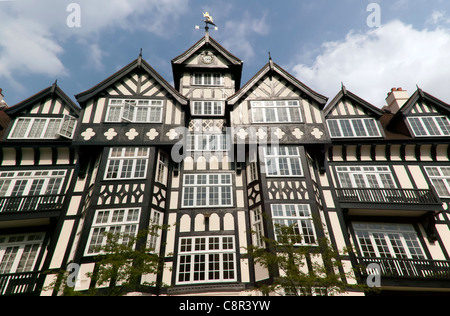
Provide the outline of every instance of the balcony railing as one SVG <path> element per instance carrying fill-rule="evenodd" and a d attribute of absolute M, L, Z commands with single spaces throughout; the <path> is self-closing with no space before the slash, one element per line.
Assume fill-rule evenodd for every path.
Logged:
<path fill-rule="evenodd" d="M 37 272 L 27 272 L 25 273 L 3 274 L 2 276 L 0 273 L 0 296 L 23 295 L 31 295 L 36 294 L 40 290 L 38 286 L 40 279 L 44 276 Z"/>
<path fill-rule="evenodd" d="M 375 272 L 367 270 L 368 265 L 375 263 L 378 264 L 381 270 L 381 277 L 418 279 L 443 280 L 450 280 L 450 261 L 442 261 L 418 259 L 381 258 L 363 257 L 359 257 L 359 264 L 363 267 L 362 274 L 366 276 Z"/>
<path fill-rule="evenodd" d="M 337 188 L 336 192 L 339 202 L 344 203 L 370 203 L 393 204 L 440 204 L 439 198 L 437 196 L 432 190 L 426 189 L 409 189 L 387 188 Z"/>
<path fill-rule="evenodd" d="M 64 201 L 64 195 L 36 195 L 34 196 L 24 196 L 4 197 L 0 197 L 0 213 L 23 212 L 46 211 L 55 211 L 62 210 Z"/>

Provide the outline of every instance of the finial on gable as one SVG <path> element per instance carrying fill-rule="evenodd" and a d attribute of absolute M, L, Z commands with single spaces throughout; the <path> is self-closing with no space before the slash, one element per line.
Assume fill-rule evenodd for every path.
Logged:
<path fill-rule="evenodd" d="M 55 93 L 57 86 L 57 78 L 53 84 L 52 83 L 51 92 L 52 94 Z"/>
<path fill-rule="evenodd" d="M 274 64 L 271 56 L 271 52 L 269 50 L 268 55 L 269 53 L 269 66 L 271 71 L 275 70 L 274 69 Z"/>

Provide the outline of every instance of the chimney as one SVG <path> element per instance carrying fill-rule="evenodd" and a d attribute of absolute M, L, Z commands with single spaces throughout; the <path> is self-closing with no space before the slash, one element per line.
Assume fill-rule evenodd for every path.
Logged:
<path fill-rule="evenodd" d="M 393 114 L 397 113 L 402 106 L 408 101 L 409 97 L 409 95 L 407 91 L 402 89 L 403 88 L 392 88 L 388 95 L 386 99 L 387 105 L 385 108 Z"/>

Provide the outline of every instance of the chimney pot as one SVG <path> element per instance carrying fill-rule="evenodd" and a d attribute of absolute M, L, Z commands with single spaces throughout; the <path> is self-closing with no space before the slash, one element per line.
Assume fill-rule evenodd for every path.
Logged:
<path fill-rule="evenodd" d="M 388 95 L 386 99 L 387 105 L 386 109 L 387 108 L 390 112 L 394 114 L 406 103 L 409 98 L 409 96 L 406 90 L 404 90 L 400 87 L 398 88 L 392 88 Z"/>

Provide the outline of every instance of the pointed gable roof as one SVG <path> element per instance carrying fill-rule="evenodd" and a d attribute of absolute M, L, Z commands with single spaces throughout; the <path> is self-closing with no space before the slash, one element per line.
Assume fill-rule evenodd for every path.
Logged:
<path fill-rule="evenodd" d="M 243 65 L 243 61 L 238 58 L 232 54 L 220 45 L 214 38 L 210 37 L 208 32 L 206 32 L 205 36 L 192 46 L 186 51 L 180 55 L 171 60 L 171 64 L 172 62 L 173 75 L 175 83 L 175 88 L 179 91 L 179 80 L 177 79 L 181 77 L 181 71 L 185 66 L 186 61 L 191 57 L 196 54 L 200 53 L 199 51 L 207 47 L 208 48 L 210 47 L 217 51 L 223 58 L 229 62 L 230 66 L 229 66 L 236 75 L 236 82 L 237 90 L 240 86 L 241 77 Z"/>
<path fill-rule="evenodd" d="M 413 95 L 409 99 L 401 108 L 397 113 L 402 113 L 400 114 L 406 115 L 410 113 L 412 109 L 417 103 L 419 101 L 424 101 L 431 105 L 435 107 L 437 111 L 445 113 L 450 115 L 450 105 L 437 98 L 417 87 L 417 89 Z"/>
<path fill-rule="evenodd" d="M 414 93 L 408 100 L 395 114 L 391 114 L 392 117 L 387 125 L 387 129 L 394 132 L 400 133 L 409 137 L 413 137 L 412 136 L 406 124 L 406 117 L 413 112 L 412 111 L 420 101 L 424 101 L 427 105 L 435 108 L 436 110 L 444 115 L 450 115 L 450 105 L 437 98 L 417 87 L 417 89 Z M 434 115 L 431 112 L 430 115 Z"/>
<path fill-rule="evenodd" d="M 62 89 L 59 88 L 56 81 L 53 85 L 47 88 L 46 88 L 25 100 L 5 110 L 5 113 L 12 117 L 34 105 L 40 101 L 55 96 L 59 98 L 63 101 L 63 105 L 68 106 L 72 112 L 78 116 L 80 112 L 80 108 L 64 93 Z"/>
<path fill-rule="evenodd" d="M 328 98 L 316 92 L 301 82 L 282 68 L 277 64 L 273 62 L 271 58 L 270 58 L 269 62 L 252 78 L 238 91 L 232 96 L 227 99 L 228 104 L 232 105 L 239 101 L 245 94 L 263 78 L 270 75 L 277 74 L 302 92 L 318 103 L 322 110 L 325 105 L 328 99 Z"/>
<path fill-rule="evenodd" d="M 80 105 L 84 106 L 85 102 L 93 97 L 98 94 L 104 91 L 126 76 L 137 70 L 143 71 L 150 75 L 153 78 L 162 86 L 182 105 L 188 105 L 187 99 L 175 90 L 162 76 L 158 74 L 156 70 L 151 67 L 140 55 L 138 58 L 111 76 L 90 89 L 84 92 L 80 93 L 75 96 Z"/>
<path fill-rule="evenodd" d="M 332 112 L 335 107 L 339 105 L 340 101 L 346 100 L 350 100 L 353 104 L 359 106 L 367 113 L 376 118 L 380 118 L 383 114 L 383 111 L 350 91 L 343 85 L 341 89 L 338 93 L 326 107 L 324 111 L 325 118 Z"/>

